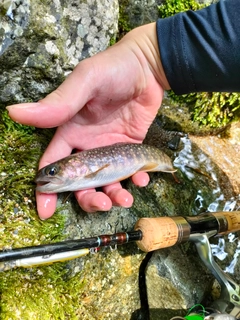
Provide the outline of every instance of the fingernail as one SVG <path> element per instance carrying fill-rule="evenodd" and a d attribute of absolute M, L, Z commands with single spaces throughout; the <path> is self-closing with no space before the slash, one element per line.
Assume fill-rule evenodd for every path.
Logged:
<path fill-rule="evenodd" d="M 19 104 L 11 105 L 6 107 L 7 111 L 11 111 L 13 109 L 23 109 L 37 107 L 41 104 L 39 103 L 28 103 L 26 104 Z"/>

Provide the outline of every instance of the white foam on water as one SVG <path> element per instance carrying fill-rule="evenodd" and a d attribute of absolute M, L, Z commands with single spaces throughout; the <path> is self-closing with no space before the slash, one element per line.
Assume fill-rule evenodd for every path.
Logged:
<path fill-rule="evenodd" d="M 220 260 L 222 261 L 223 260 L 227 257 L 228 253 L 226 252 L 225 251 L 225 240 L 223 238 L 219 238 L 218 244 L 217 245 L 215 244 L 211 244 L 211 247 L 213 256 L 215 256 Z"/>
<path fill-rule="evenodd" d="M 238 197 L 233 197 L 229 200 L 225 199 L 224 195 L 218 182 L 217 174 L 214 171 L 212 163 L 209 157 L 204 153 L 200 153 L 194 157 L 192 150 L 192 145 L 191 140 L 187 137 L 182 137 L 181 141 L 183 144 L 183 148 L 178 154 L 174 161 L 174 166 L 178 168 L 186 175 L 188 179 L 193 180 L 196 174 L 190 167 L 197 169 L 204 166 L 206 172 L 215 182 L 215 187 L 212 191 L 212 193 L 215 197 L 214 201 L 208 205 L 207 211 L 210 212 L 225 211 L 229 211 L 240 210 L 240 207 L 236 208 L 237 202 L 240 198 L 240 194 Z M 224 271 L 230 273 L 234 273 L 234 269 L 238 260 L 238 257 L 240 253 L 240 241 L 233 233 L 229 233 L 227 241 L 232 242 L 238 241 L 237 248 L 229 265 L 225 269 Z M 226 246 L 224 238 L 220 237 L 217 244 L 211 244 L 212 254 L 222 261 L 229 255 L 225 250 L 225 246 Z M 197 195 L 195 199 L 199 204 L 199 208 L 203 207 L 204 199 L 201 194 L 201 190 L 198 190 Z"/>
<path fill-rule="evenodd" d="M 234 254 L 233 259 L 229 265 L 229 266 L 226 267 L 224 271 L 228 273 L 229 273 L 233 274 L 234 272 L 235 267 L 237 263 L 239 254 L 240 254 L 240 240 L 238 240 L 238 243 L 237 248 Z"/>
<path fill-rule="evenodd" d="M 232 243 L 237 241 L 238 242 L 236 250 L 233 256 L 233 258 L 229 265 L 226 267 L 224 271 L 233 275 L 235 267 L 238 261 L 238 257 L 240 253 L 240 241 L 237 236 L 233 233 L 229 233 L 228 236 L 228 240 L 231 244 Z M 228 253 L 225 252 L 225 241 L 223 238 L 219 238 L 219 241 L 217 245 L 215 244 L 211 244 L 212 254 L 222 261 L 223 260 L 225 259 L 228 254 Z M 233 197 L 230 200 L 226 201 L 225 205 L 224 206 L 223 211 L 233 211 L 236 209 L 237 199 Z"/>

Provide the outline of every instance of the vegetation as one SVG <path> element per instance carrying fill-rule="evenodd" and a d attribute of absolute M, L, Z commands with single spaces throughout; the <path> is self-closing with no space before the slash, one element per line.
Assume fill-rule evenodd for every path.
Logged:
<path fill-rule="evenodd" d="M 220 92 L 205 93 L 207 92 L 199 93 L 195 93 L 184 95 L 179 96 L 175 94 L 171 91 L 169 95 L 173 100 L 179 103 L 188 103 L 192 112 L 192 120 L 197 121 L 202 125 L 208 125 L 212 127 L 218 127 L 223 126 L 227 124 L 231 121 L 239 118 L 240 114 L 240 93 L 224 93 Z M 201 4 L 193 0 L 166 0 L 166 2 L 159 6 L 159 13 L 160 17 L 165 18 L 180 12 L 188 10 L 197 10 L 203 8 L 206 4 Z"/>
<path fill-rule="evenodd" d="M 27 271 L 20 269 L 13 271 L 4 272 L 4 275 L 1 274 L 0 283 L 1 304 L 0 313 L 0 319 L 23 320 L 33 319 L 40 320 L 58 319 L 63 320 L 67 319 L 76 320 L 81 318 L 77 314 L 81 304 L 79 297 L 79 295 L 84 284 L 79 275 L 77 275 L 69 279 L 63 276 L 66 275 L 66 269 L 62 263 L 57 263 L 52 266 L 39 267 L 35 269 L 28 269 Z"/>
<path fill-rule="evenodd" d="M 194 93 L 180 96 L 176 95 L 171 91 L 169 95 L 174 101 L 181 104 L 186 103 L 189 105 L 191 112 L 193 121 L 198 121 L 202 125 L 208 125 L 212 127 L 219 127 L 227 125 L 231 121 L 239 118 L 240 112 L 240 93 L 227 93 L 215 92 L 209 93 L 205 92 L 201 93 Z"/>
<path fill-rule="evenodd" d="M 63 232 L 66 218 L 63 212 L 64 206 L 56 212 L 50 220 L 42 221 L 37 217 L 34 192 L 35 188 L 34 179 L 37 169 L 39 159 L 53 134 L 53 130 L 39 130 L 35 128 L 21 125 L 14 122 L 8 117 L 7 112 L 0 109 L 0 206 L 0 221 L 1 241 L 0 250 L 50 243 L 63 240 L 65 236 Z M 18 269 L 0 272 L 0 319 L 46 319 L 80 319 L 75 315 L 80 304 L 78 296 L 84 285 L 81 274 L 71 278 L 67 276 L 66 263 L 56 263 L 48 266 L 26 269 Z"/>
<path fill-rule="evenodd" d="M 125 34 L 131 30 L 131 27 L 129 22 L 129 18 L 126 11 L 126 3 L 127 1 L 123 0 L 125 1 L 122 1 L 119 7 L 119 11 L 118 28 L 118 33 L 116 39 L 116 41 L 120 40 Z"/>
<path fill-rule="evenodd" d="M 206 6 L 202 2 L 201 4 L 198 2 L 194 0 L 166 0 L 163 4 L 158 7 L 160 16 L 162 18 L 168 17 L 173 15 L 177 13 L 189 10 L 193 10 L 193 11 L 201 9 Z"/>

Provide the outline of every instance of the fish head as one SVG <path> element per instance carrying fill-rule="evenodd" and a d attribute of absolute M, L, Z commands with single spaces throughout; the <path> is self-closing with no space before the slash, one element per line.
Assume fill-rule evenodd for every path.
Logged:
<path fill-rule="evenodd" d="M 38 184 L 36 190 L 42 193 L 55 193 L 68 191 L 72 191 L 76 190 L 76 184 L 85 176 L 89 169 L 84 165 L 77 163 L 77 167 L 75 162 L 71 158 L 64 161 L 60 160 L 54 163 L 48 165 L 39 170 L 34 181 Z"/>
<path fill-rule="evenodd" d="M 49 193 L 53 192 L 53 190 L 56 192 L 63 186 L 65 182 L 64 177 L 62 174 L 60 165 L 58 163 L 54 163 L 46 166 L 39 170 L 35 178 L 35 182 L 38 184 L 37 189 L 37 191 L 45 193 Z"/>

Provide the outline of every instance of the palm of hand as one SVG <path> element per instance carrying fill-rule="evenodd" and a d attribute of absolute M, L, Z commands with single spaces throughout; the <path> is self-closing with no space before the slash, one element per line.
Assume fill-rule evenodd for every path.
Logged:
<path fill-rule="evenodd" d="M 119 142 L 125 142 L 140 143 L 144 138 L 148 129 L 152 122 L 159 108 L 161 99 L 161 92 L 158 88 L 154 88 L 159 84 L 151 83 L 152 88 L 144 88 L 143 92 L 134 98 L 131 93 L 129 98 L 126 93 L 123 94 L 124 98 L 114 96 L 114 92 L 110 89 L 108 91 L 110 97 L 97 97 L 90 101 L 71 119 L 58 128 L 54 139 L 62 139 L 68 144 L 71 149 L 76 148 L 81 150 L 114 143 Z"/>
<path fill-rule="evenodd" d="M 12 109 L 10 116 L 23 124 L 29 124 L 39 127 L 59 127 L 40 161 L 40 168 L 70 154 L 74 148 L 81 150 L 121 142 L 141 143 L 160 106 L 163 95 L 163 89 L 155 78 L 147 60 L 140 51 L 139 56 L 128 47 L 119 45 L 80 63 L 61 86 L 44 99 L 33 106 Z M 74 192 L 81 207 L 86 211 L 91 212 L 99 210 L 109 210 L 113 204 L 128 207 L 132 205 L 133 199 L 131 195 L 121 187 L 120 183 L 103 187 L 103 192 L 98 192 L 94 189 Z M 55 211 L 57 199 L 57 194 L 44 194 L 36 193 L 37 207 L 40 218 L 45 219 L 50 217 Z M 133 175 L 133 182 L 141 186 L 148 184 L 149 176 L 145 173 Z"/>

